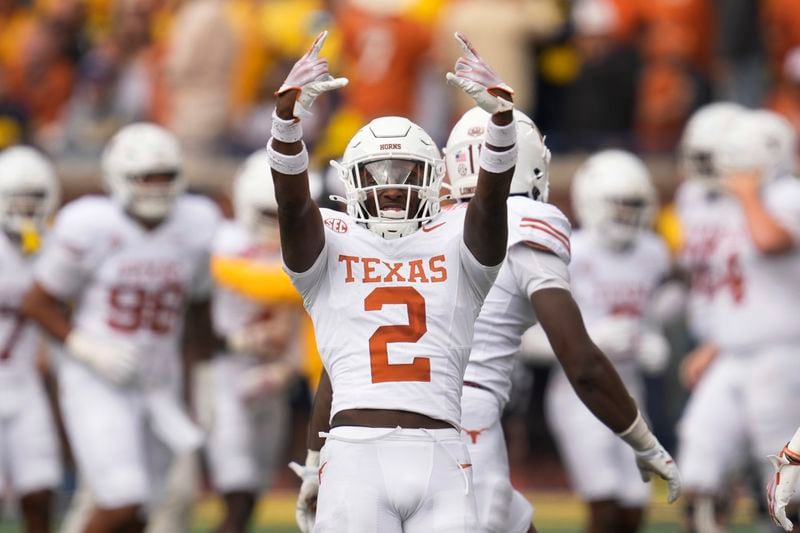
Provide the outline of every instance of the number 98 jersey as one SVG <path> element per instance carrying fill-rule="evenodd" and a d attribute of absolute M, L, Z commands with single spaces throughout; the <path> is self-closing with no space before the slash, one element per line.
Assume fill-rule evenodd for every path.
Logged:
<path fill-rule="evenodd" d="M 478 262 L 464 244 L 463 229 L 466 208 L 442 213 L 413 234 L 397 239 L 387 240 L 356 223 L 344 213 L 321 209 L 325 227 L 325 246 L 313 266 L 302 274 L 287 271 L 299 292 L 313 321 L 319 350 L 334 390 L 331 417 L 340 411 L 350 409 L 391 409 L 419 413 L 460 427 L 460 400 L 463 376 L 470 349 L 476 317 L 500 267 L 485 267 Z"/>
<path fill-rule="evenodd" d="M 109 338 L 135 345 L 143 362 L 142 370 L 146 376 L 175 375 L 179 340 L 186 305 L 190 300 L 209 296 L 211 282 L 208 272 L 208 257 L 210 242 L 220 218 L 216 207 L 210 200 L 197 196 L 185 195 L 178 198 L 168 218 L 150 232 L 125 213 L 121 207 L 107 197 L 95 196 L 81 198 L 64 207 L 58 215 L 47 245 L 35 267 L 35 280 L 51 295 L 63 301 L 74 303 L 73 325 L 99 338 Z"/>

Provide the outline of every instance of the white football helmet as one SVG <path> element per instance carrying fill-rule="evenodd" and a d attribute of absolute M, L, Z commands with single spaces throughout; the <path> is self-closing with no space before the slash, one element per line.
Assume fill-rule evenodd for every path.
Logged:
<path fill-rule="evenodd" d="M 30 146 L 12 146 L 0 153 L 0 223 L 6 232 L 21 236 L 23 248 L 33 252 L 38 246 L 39 237 L 44 230 L 49 219 L 54 213 L 60 202 L 61 188 L 53 166 L 40 152 Z"/>
<path fill-rule="evenodd" d="M 579 167 L 573 179 L 571 191 L 573 208 L 580 224 L 589 231 L 594 232 L 613 247 L 623 247 L 631 243 L 639 232 L 651 226 L 657 209 L 657 193 L 652 183 L 648 169 L 638 157 L 626 151 L 613 149 L 601 151 L 591 156 Z"/>
<path fill-rule="evenodd" d="M 106 145 L 102 158 L 102 168 L 105 185 L 111 194 L 112 198 L 132 214 L 148 221 L 158 221 L 164 219 L 169 213 L 175 200 L 186 188 L 187 184 L 182 172 L 183 161 L 180 147 L 177 138 L 170 132 L 156 124 L 148 123 L 135 123 L 124 127 L 117 132 Z M 145 178 L 154 175 L 171 175 L 172 179 L 166 182 L 148 183 Z"/>
<path fill-rule="evenodd" d="M 278 207 L 273 182 L 269 172 L 268 153 L 266 149 L 260 149 L 249 156 L 239 168 L 235 177 L 233 187 L 233 204 L 236 220 L 255 238 L 267 246 L 274 246 L 279 245 L 279 230 L 277 222 Z"/>
<path fill-rule="evenodd" d="M 476 106 L 466 112 L 452 129 L 445 150 L 445 159 L 447 172 L 453 197 L 460 201 L 471 198 L 474 194 L 479 172 L 479 155 L 490 114 Z M 543 137 L 531 119 L 521 111 L 514 109 L 517 132 L 518 158 L 510 189 L 510 195 L 523 194 L 546 203 L 549 193 L 549 164 L 551 157 L 549 149 L 545 146 Z"/>
<path fill-rule="evenodd" d="M 719 171 L 714 167 L 715 151 L 718 147 L 721 135 L 729 129 L 736 117 L 747 111 L 743 106 L 730 102 L 717 102 L 701 107 L 691 116 L 686 125 L 679 145 L 680 161 L 684 175 L 688 179 L 703 180 L 716 187 L 715 178 L 719 178 Z"/>
<path fill-rule="evenodd" d="M 774 112 L 765 110 L 758 110 L 741 113 L 729 128 L 720 136 L 718 153 L 715 162 L 722 173 L 753 170 L 761 171 L 763 180 L 770 180 L 789 175 L 794 175 L 796 170 L 796 160 L 797 137 L 791 125 L 786 119 Z"/>
<path fill-rule="evenodd" d="M 347 145 L 341 163 L 331 161 L 345 185 L 347 211 L 350 216 L 384 238 L 396 238 L 408 235 L 417 230 L 423 222 L 429 220 L 440 211 L 439 195 L 444 172 L 444 165 L 439 150 L 429 135 L 421 128 L 406 118 L 389 116 L 375 119 L 358 131 Z M 379 191 L 405 189 L 405 206 L 394 206 L 390 209 L 379 209 Z M 412 211 L 412 200 L 419 199 L 419 206 Z M 371 214 L 367 206 L 374 206 L 376 215 Z"/>

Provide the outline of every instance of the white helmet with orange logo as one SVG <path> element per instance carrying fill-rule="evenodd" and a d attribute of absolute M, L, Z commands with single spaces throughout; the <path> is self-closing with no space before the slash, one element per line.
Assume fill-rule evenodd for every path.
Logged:
<path fill-rule="evenodd" d="M 347 145 L 341 164 L 332 161 L 345 185 L 348 214 L 357 221 L 365 224 L 369 229 L 385 238 L 396 238 L 408 235 L 417 230 L 421 224 L 436 215 L 440 209 L 439 197 L 444 168 L 439 149 L 431 138 L 422 128 L 405 118 L 389 116 L 375 119 L 358 131 Z M 389 189 L 406 189 L 405 206 L 395 206 L 390 209 L 380 209 L 378 192 Z M 368 205 L 374 203 L 375 215 L 371 214 Z M 419 199 L 418 206 L 414 207 L 415 199 Z"/>
<path fill-rule="evenodd" d="M 454 199 L 465 200 L 473 196 L 477 184 L 479 168 L 479 155 L 490 114 L 478 107 L 466 112 L 452 129 L 445 150 L 445 158 L 448 177 Z M 517 132 L 518 158 L 510 189 L 510 194 L 525 194 L 536 200 L 547 201 L 549 190 L 549 165 L 551 154 L 545 145 L 543 137 L 531 119 L 521 111 L 515 109 L 514 113 Z"/>

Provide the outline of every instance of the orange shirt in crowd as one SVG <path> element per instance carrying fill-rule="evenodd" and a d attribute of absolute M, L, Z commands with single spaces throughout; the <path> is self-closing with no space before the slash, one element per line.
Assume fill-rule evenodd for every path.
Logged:
<path fill-rule="evenodd" d="M 762 4 L 762 12 L 765 40 L 770 58 L 770 65 L 778 77 L 782 76 L 784 58 L 790 49 L 800 45 L 800 4 L 795 0 L 765 0 Z"/>
<path fill-rule="evenodd" d="M 418 70 L 424 62 L 432 43 L 432 27 L 409 16 L 392 16 L 382 17 L 351 8 L 340 11 L 337 22 L 342 35 L 344 68 L 343 73 L 351 81 L 345 91 L 348 104 L 368 120 L 378 116 L 389 115 L 410 116 L 413 112 Z"/>

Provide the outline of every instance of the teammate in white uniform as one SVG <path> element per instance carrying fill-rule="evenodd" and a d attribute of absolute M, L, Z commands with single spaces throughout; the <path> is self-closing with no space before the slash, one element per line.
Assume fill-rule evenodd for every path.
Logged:
<path fill-rule="evenodd" d="M 317 58 L 326 33 L 322 33 L 307 54 L 298 61 L 278 94 L 272 137 L 268 145 L 279 208 L 283 261 L 312 318 L 325 370 L 315 404 L 305 476 L 299 500 L 298 518 L 303 532 L 312 528 L 308 497 L 320 480 L 314 532 L 475 531 L 476 522 L 469 456 L 459 434 L 461 388 L 476 316 L 504 258 L 507 232 L 505 202 L 517 154 L 510 88 L 504 85 L 461 36 L 457 36 L 466 52 L 447 81 L 468 91 L 490 114 L 475 199 L 468 209 L 439 213 L 440 188 L 445 169 L 438 148 L 423 130 L 403 117 L 384 117 L 373 120 L 352 138 L 338 167 L 346 188 L 348 214 L 318 209 L 310 197 L 307 180 L 307 158 L 296 113 L 304 114 L 316 94 L 346 84 L 327 75 L 327 62 Z M 316 455 L 321 443 L 313 431 L 331 426 L 315 471 Z"/>
<path fill-rule="evenodd" d="M 573 235 L 570 271 L 573 295 L 581 310 L 590 336 L 609 358 L 629 391 L 640 405 L 644 400 L 639 360 L 666 362 L 670 348 L 656 324 L 647 323 L 649 305 L 670 270 L 669 253 L 663 241 L 650 230 L 656 210 L 657 196 L 646 167 L 635 155 L 619 150 L 606 150 L 593 155 L 577 170 L 572 183 L 572 199 L 575 212 L 582 229 Z M 551 376 L 547 396 L 547 414 L 573 487 L 590 508 L 588 531 L 613 533 L 638 531 L 650 495 L 649 486 L 642 481 L 636 466 L 634 453 L 590 412 L 571 388 L 565 374 L 557 369 Z M 585 458 L 592 457 L 592 475 L 584 475 Z"/>
<path fill-rule="evenodd" d="M 229 533 L 246 531 L 258 493 L 270 485 L 276 459 L 282 451 L 288 418 L 288 403 L 286 385 L 298 366 L 299 354 L 295 340 L 299 340 L 300 310 L 294 305 L 266 305 L 252 301 L 218 284 L 214 289 L 212 312 L 215 334 L 225 341 L 225 348 L 217 353 L 212 365 L 213 410 L 207 448 L 213 488 L 223 495 L 226 505 L 226 514 L 218 531 Z M 211 254 L 215 257 L 240 258 L 280 266 L 280 245 L 277 220 L 277 204 L 272 183 L 264 174 L 268 164 L 267 150 L 260 150 L 248 158 L 239 170 L 234 182 L 233 199 L 236 220 L 224 222 L 214 238 Z"/>
<path fill-rule="evenodd" d="M 23 318 L 21 311 L 22 298 L 33 281 L 33 261 L 46 225 L 58 206 L 60 195 L 60 186 L 51 163 L 33 148 L 15 145 L 0 153 L 0 282 L 0 408 L 0 494 L 11 492 L 18 496 L 27 532 L 45 532 L 50 530 L 52 494 L 61 481 L 61 453 L 53 417 L 36 360 L 43 348 L 43 337 L 38 328 Z"/>
<path fill-rule="evenodd" d="M 710 498 L 721 491 L 727 474 L 741 463 L 746 449 L 761 458 L 775 448 L 776 443 L 787 442 L 800 422 L 800 411 L 792 400 L 800 393 L 800 374 L 785 371 L 793 365 L 800 334 L 791 311 L 800 307 L 800 293 L 796 281 L 800 275 L 800 183 L 793 175 L 795 136 L 783 119 L 767 111 L 747 111 L 738 115 L 727 130 L 720 132 L 720 142 L 714 155 L 714 163 L 722 179 L 706 181 L 706 194 L 698 198 L 697 208 L 714 213 L 716 225 L 709 224 L 705 270 L 709 290 L 707 351 L 713 357 L 688 404 L 680 426 L 680 454 L 687 485 L 696 504 L 694 527 L 700 532 L 717 530 Z M 765 481 L 771 474 L 766 469 L 763 473 Z"/>
<path fill-rule="evenodd" d="M 744 111 L 744 107 L 728 102 L 717 102 L 702 107 L 692 115 L 685 128 L 679 148 L 682 172 L 685 179 L 678 187 L 675 193 L 675 206 L 681 229 L 681 241 L 678 256 L 678 264 L 687 277 L 688 293 L 686 313 L 687 324 L 692 340 L 698 345 L 695 350 L 686 355 L 681 366 L 681 377 L 687 387 L 692 388 L 715 355 L 705 342 L 708 337 L 710 316 L 709 307 L 713 291 L 707 273 L 708 259 L 719 223 L 715 209 L 705 209 L 719 193 L 719 189 L 707 186 L 709 182 L 719 181 L 720 177 L 714 163 L 714 154 L 719 142 L 721 133 L 729 129 L 737 115 Z"/>
<path fill-rule="evenodd" d="M 59 214 L 47 246 L 35 267 L 35 284 L 25 298 L 24 311 L 64 345 L 66 353 L 59 370 L 61 404 L 67 430 L 79 470 L 91 491 L 96 507 L 84 531 L 140 531 L 144 526 L 143 506 L 161 499 L 162 482 L 173 454 L 186 453 L 199 447 L 202 435 L 186 414 L 181 401 L 182 364 L 179 351 L 186 307 L 197 299 L 207 299 L 211 287 L 207 270 L 209 244 L 219 220 L 219 212 L 210 200 L 182 194 L 186 181 L 181 174 L 182 158 L 174 135 L 153 124 L 140 123 L 124 127 L 110 140 L 102 159 L 103 178 L 112 196 L 88 196 L 68 204 Z M 63 303 L 73 303 L 71 315 L 66 312 Z"/>
<path fill-rule="evenodd" d="M 506 262 L 487 297 L 477 321 L 462 396 L 462 437 L 467 444 L 472 461 L 479 518 L 483 532 L 525 532 L 531 527 L 532 508 L 522 495 L 511 487 L 506 449 L 500 418 L 510 394 L 513 357 L 519 351 L 522 334 L 540 319 L 554 344 L 559 347 L 558 356 L 585 402 L 603 421 L 620 431 L 635 425 L 637 437 L 647 436 L 647 444 L 628 438 L 629 442 L 639 446 L 643 461 L 672 479 L 671 499 L 676 498 L 679 484 L 674 466 L 667 466 L 669 457 L 657 443 L 643 422 L 633 423 L 637 411 L 613 369 L 587 336 L 579 313 L 569 293 L 570 224 L 557 207 L 547 204 L 549 153 L 536 126 L 523 113 L 515 112 L 519 157 L 508 198 L 508 253 Z M 466 113 L 453 128 L 446 150 L 446 159 L 453 195 L 463 202 L 469 201 L 475 192 L 477 159 L 485 131 L 486 113 L 477 108 Z M 618 398 L 616 410 L 609 410 L 607 398 Z"/>

